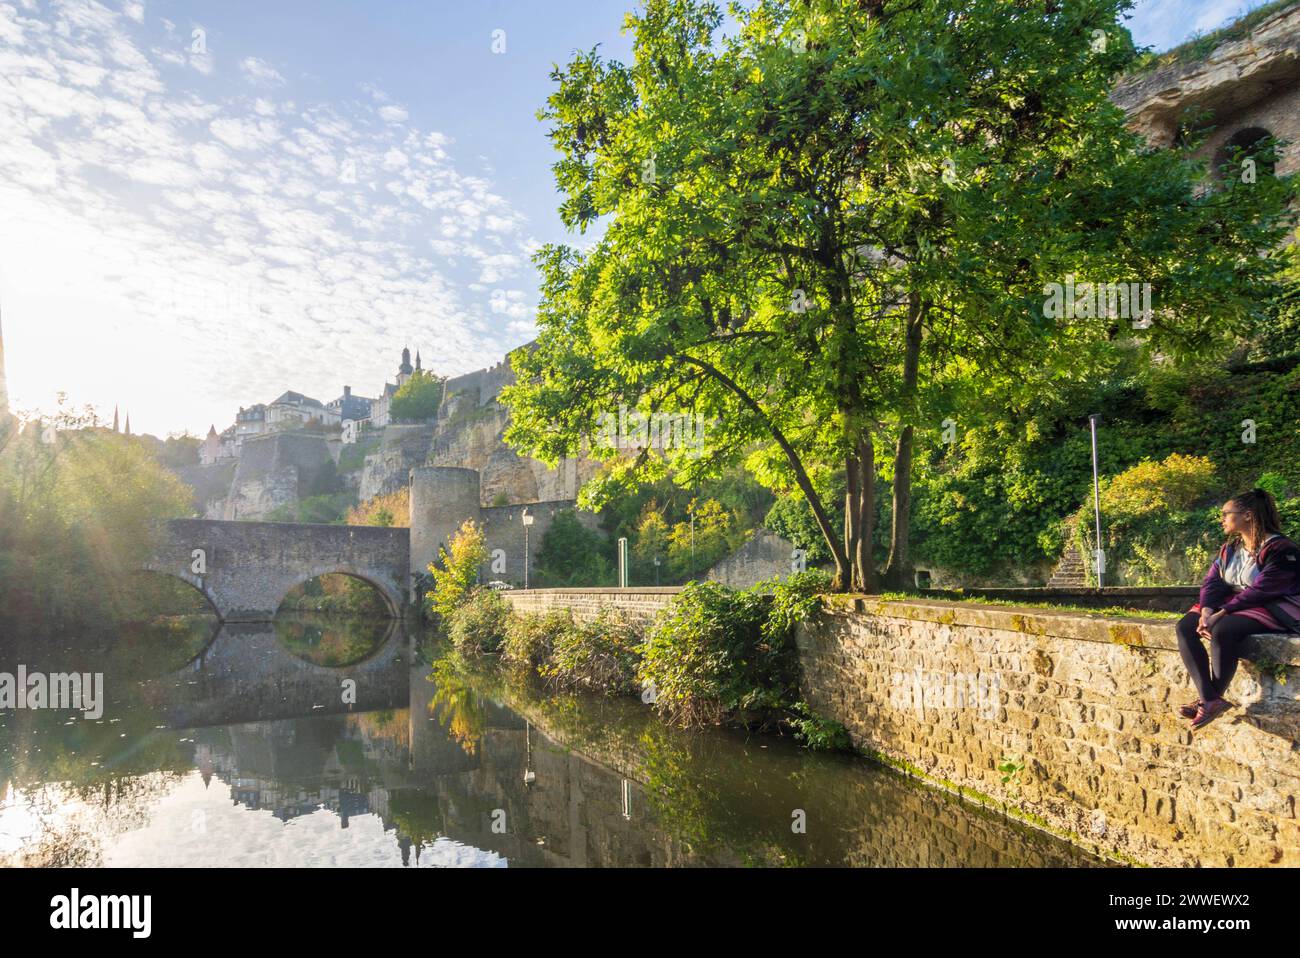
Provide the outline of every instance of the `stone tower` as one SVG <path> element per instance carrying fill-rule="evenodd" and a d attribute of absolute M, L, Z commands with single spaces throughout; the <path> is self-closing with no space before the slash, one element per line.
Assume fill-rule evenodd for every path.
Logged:
<path fill-rule="evenodd" d="M 451 537 L 467 519 L 481 520 L 479 471 L 465 468 L 420 466 L 412 469 L 410 475 L 410 570 L 412 575 L 427 572 L 429 564 L 438 558 L 440 548 L 447 545 Z"/>

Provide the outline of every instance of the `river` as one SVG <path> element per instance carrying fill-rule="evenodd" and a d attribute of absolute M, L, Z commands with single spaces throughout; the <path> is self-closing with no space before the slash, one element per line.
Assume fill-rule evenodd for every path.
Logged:
<path fill-rule="evenodd" d="M 550 694 L 527 683 L 461 667 L 392 620 L 349 622 L 295 614 L 272 623 L 218 626 L 213 620 L 174 620 L 160 632 L 0 646 L 0 672 L 103 672 L 103 715 L 66 709 L 0 708 L 0 866 L 651 866 L 1088 866 L 1102 863 L 1076 847 L 855 757 L 811 753 L 786 738 L 719 728 L 692 734 L 669 728 L 640 700 Z"/>

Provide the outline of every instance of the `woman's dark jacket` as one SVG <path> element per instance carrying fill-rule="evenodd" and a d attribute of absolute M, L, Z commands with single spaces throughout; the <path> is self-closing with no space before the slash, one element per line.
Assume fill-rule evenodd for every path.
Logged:
<path fill-rule="evenodd" d="M 1199 607 L 1221 610 L 1228 614 L 1249 607 L 1270 607 L 1285 599 L 1296 600 L 1300 595 L 1300 548 L 1287 537 L 1279 535 L 1263 544 L 1256 558 L 1257 574 L 1249 586 L 1238 592 L 1222 578 L 1222 571 L 1228 567 L 1234 549 L 1242 546 L 1224 543 L 1200 587 Z"/>

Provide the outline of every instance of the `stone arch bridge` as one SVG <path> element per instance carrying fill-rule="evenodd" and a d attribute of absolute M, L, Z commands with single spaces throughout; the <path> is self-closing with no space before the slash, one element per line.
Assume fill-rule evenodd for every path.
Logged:
<path fill-rule="evenodd" d="M 206 597 L 222 620 L 232 622 L 269 622 L 290 589 L 325 573 L 344 573 L 370 583 L 381 594 L 395 617 L 401 617 L 407 609 L 409 592 L 409 529 L 336 525 L 179 519 L 170 521 L 152 560 L 144 566 L 151 571 L 176 576 L 196 587 Z"/>

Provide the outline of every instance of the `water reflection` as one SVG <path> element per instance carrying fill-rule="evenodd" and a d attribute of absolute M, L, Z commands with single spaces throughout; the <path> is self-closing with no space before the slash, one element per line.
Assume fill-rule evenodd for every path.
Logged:
<path fill-rule="evenodd" d="M 279 624 L 227 626 L 180 668 L 162 677 L 130 671 L 130 655 L 105 669 L 109 704 L 98 723 L 64 711 L 0 712 L 0 865 L 265 865 L 680 866 L 703 865 L 1055 865 L 1096 863 L 1081 851 L 850 758 L 814 756 L 783 740 L 717 732 L 689 735 L 669 729 L 638 701 L 544 695 L 524 684 L 478 674 L 449 659 L 422 661 L 401 625 L 384 623 L 384 639 L 358 662 L 353 638 L 306 642 L 351 665 L 320 665 L 302 658 Z M 78 654 L 71 645 L 22 662 L 35 669 Z M 806 834 L 790 828 L 796 810 L 807 818 Z M 16 653 L 0 648 L 0 668 Z"/>
<path fill-rule="evenodd" d="M 277 614 L 273 624 L 279 639 L 292 654 L 314 665 L 329 667 L 339 667 L 356 663 L 378 650 L 396 627 L 395 620 L 383 618 L 361 618 L 306 612 Z"/>

